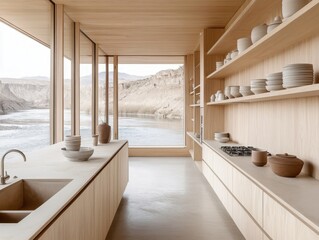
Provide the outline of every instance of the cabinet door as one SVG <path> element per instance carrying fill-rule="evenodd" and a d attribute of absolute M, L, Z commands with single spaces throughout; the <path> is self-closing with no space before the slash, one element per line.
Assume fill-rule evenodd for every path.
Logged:
<path fill-rule="evenodd" d="M 119 202 L 118 197 L 118 172 L 117 174 L 118 168 L 118 156 L 117 154 L 109 164 L 108 163 L 110 173 L 109 175 L 110 193 L 110 207 L 109 216 L 111 221 L 112 221 L 115 215 L 118 205 Z"/>
<path fill-rule="evenodd" d="M 204 161 L 203 160 L 202 166 L 202 170 L 203 174 L 212 188 L 213 188 L 213 183 L 214 175 L 212 171 Z"/>
<path fill-rule="evenodd" d="M 202 144 L 202 157 L 203 159 L 210 168 L 213 169 L 213 150 L 212 150 L 207 146 L 208 145 Z"/>
<path fill-rule="evenodd" d="M 263 233 L 261 229 L 259 227 L 254 221 L 251 217 L 237 201 L 237 200 L 233 198 L 233 202 L 232 217 L 237 226 L 245 238 L 245 239 L 250 240 L 262 240 L 263 238 Z"/>
<path fill-rule="evenodd" d="M 95 178 L 94 182 L 95 204 L 94 209 L 95 207 L 95 227 L 96 239 L 105 239 L 107 235 L 109 228 L 111 224 L 109 213 L 110 209 L 110 195 L 109 176 L 110 172 L 109 170 L 109 166 L 108 164 L 96 178 Z"/>
<path fill-rule="evenodd" d="M 232 183 L 233 189 L 233 194 L 238 200 L 245 208 L 254 218 L 258 223 L 261 227 L 262 225 L 263 197 L 263 191 L 258 187 L 250 180 L 240 172 L 237 169 L 233 168 L 233 185 Z"/>
<path fill-rule="evenodd" d="M 233 197 L 232 196 L 228 190 L 215 174 L 213 172 L 212 178 L 213 184 L 213 188 L 216 194 L 217 195 L 224 206 L 231 217 L 232 215 L 232 201 Z"/>
<path fill-rule="evenodd" d="M 231 192 L 232 190 L 232 168 L 233 168 L 229 163 L 216 153 L 214 151 L 213 155 L 213 159 L 214 163 L 213 166 L 213 170 L 215 173 L 221 180 Z"/>
<path fill-rule="evenodd" d="M 77 239 L 81 240 L 92 239 L 96 239 L 95 231 L 94 200 L 94 187 L 91 183 L 72 204 L 60 215 L 38 239 L 53 240 L 59 239 L 60 240 L 64 240 Z"/>
<path fill-rule="evenodd" d="M 268 194 L 264 193 L 264 229 L 272 239 L 277 240 L 318 240 L 319 238 L 317 234 L 308 227 L 301 221 L 287 210 L 287 209 L 282 206 L 275 200 L 271 197 Z"/>
<path fill-rule="evenodd" d="M 124 193 L 126 186 L 128 182 L 129 169 L 128 160 L 128 148 L 127 143 L 121 150 L 118 155 L 118 197 L 119 201 L 120 201 Z"/>

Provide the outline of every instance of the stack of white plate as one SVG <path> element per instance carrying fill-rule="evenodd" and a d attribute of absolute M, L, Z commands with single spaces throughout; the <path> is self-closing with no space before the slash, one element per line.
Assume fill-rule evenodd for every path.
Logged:
<path fill-rule="evenodd" d="M 247 96 L 255 94 L 251 91 L 251 86 L 240 86 L 240 87 L 239 91 L 242 96 Z"/>
<path fill-rule="evenodd" d="M 278 73 L 273 73 L 269 74 L 266 78 L 267 79 L 266 84 L 267 84 L 266 87 L 267 90 L 270 91 L 282 90 L 283 89 L 282 85 L 283 83 L 282 76 L 282 72 L 276 72 Z"/>
<path fill-rule="evenodd" d="M 312 64 L 300 63 L 302 64 L 292 64 L 288 65 L 283 68 L 283 87 L 286 88 L 291 88 L 296 87 L 313 84 L 314 75 L 313 66 Z"/>
<path fill-rule="evenodd" d="M 251 80 L 251 90 L 254 94 L 258 94 L 267 92 L 266 85 L 266 79 L 253 79 L 255 80 Z"/>
<path fill-rule="evenodd" d="M 230 140 L 229 135 L 229 133 L 223 132 L 218 132 L 214 133 L 214 139 L 219 142 L 224 143 L 228 142 Z"/>
<path fill-rule="evenodd" d="M 221 61 L 217 61 L 216 64 L 216 70 L 220 69 L 223 65 L 224 63 Z"/>
<path fill-rule="evenodd" d="M 230 95 L 234 97 L 234 98 L 241 97 L 242 96 L 239 91 L 239 86 L 230 86 Z"/>

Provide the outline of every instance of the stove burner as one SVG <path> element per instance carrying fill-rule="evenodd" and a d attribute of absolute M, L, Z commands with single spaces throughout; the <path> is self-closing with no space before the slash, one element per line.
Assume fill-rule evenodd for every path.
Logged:
<path fill-rule="evenodd" d="M 251 150 L 254 148 L 250 146 L 247 147 L 243 146 L 222 146 L 221 149 L 226 153 L 231 156 L 251 156 Z"/>

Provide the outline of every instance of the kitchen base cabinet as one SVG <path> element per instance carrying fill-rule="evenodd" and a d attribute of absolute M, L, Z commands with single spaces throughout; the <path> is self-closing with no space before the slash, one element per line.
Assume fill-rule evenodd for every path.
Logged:
<path fill-rule="evenodd" d="M 238 202 L 236 199 L 233 199 L 232 204 L 233 202 L 233 206 L 232 217 L 237 226 L 245 238 L 245 239 L 250 240 L 262 240 L 263 238 L 263 232 L 260 228 L 254 221 L 251 217 Z"/>
<path fill-rule="evenodd" d="M 76 198 L 36 239 L 51 240 L 59 239 L 60 240 L 81 239 L 85 240 L 90 239 L 98 240 L 101 239 L 105 239 L 114 217 L 122 197 L 124 191 L 128 181 L 128 146 L 126 143 L 119 152 L 86 187 Z"/>
<path fill-rule="evenodd" d="M 318 240 L 319 238 L 317 234 L 308 227 L 271 197 L 268 194 L 264 193 L 264 229 L 272 239 L 277 240 Z"/>
<path fill-rule="evenodd" d="M 238 200 L 245 208 L 254 218 L 258 223 L 261 227 L 262 225 L 263 197 L 263 191 L 245 176 L 240 172 L 234 168 L 233 169 L 233 179 L 232 177 L 233 183 L 233 194 Z"/>

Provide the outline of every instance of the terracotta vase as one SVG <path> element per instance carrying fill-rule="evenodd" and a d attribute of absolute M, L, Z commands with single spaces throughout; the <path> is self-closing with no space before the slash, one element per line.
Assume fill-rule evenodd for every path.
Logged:
<path fill-rule="evenodd" d="M 98 125 L 99 142 L 102 143 L 109 143 L 111 138 L 111 128 L 108 124 L 104 123 Z"/>

